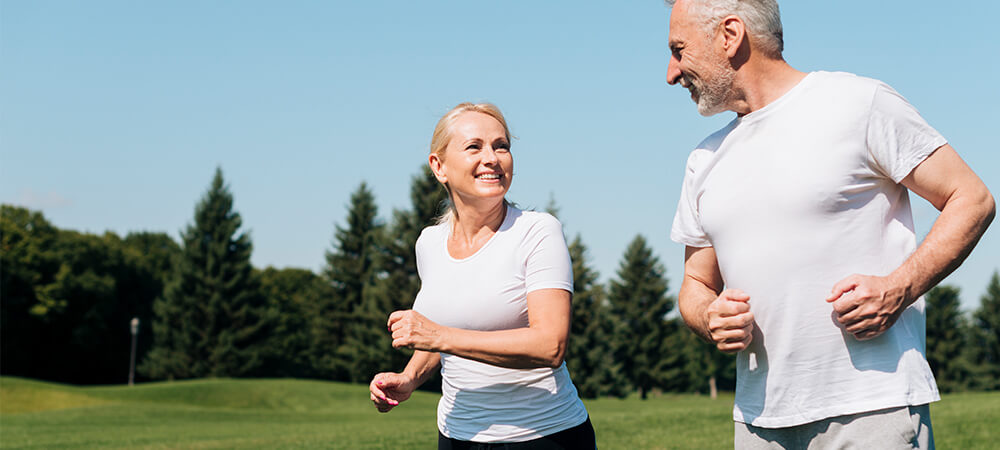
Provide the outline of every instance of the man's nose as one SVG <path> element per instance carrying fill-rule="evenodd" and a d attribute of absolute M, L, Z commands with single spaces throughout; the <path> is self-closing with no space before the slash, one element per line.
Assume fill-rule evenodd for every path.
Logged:
<path fill-rule="evenodd" d="M 679 80 L 682 74 L 679 68 L 679 62 L 672 55 L 668 63 L 666 80 L 668 84 L 672 85 L 676 84 Z"/>

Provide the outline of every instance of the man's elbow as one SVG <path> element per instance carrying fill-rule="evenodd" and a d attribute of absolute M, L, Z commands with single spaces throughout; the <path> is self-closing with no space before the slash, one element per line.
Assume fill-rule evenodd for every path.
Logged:
<path fill-rule="evenodd" d="M 995 217 L 996 213 L 996 205 L 995 200 L 992 195 L 991 196 L 987 190 L 987 214 L 985 220 L 985 225 L 988 226 L 992 222 Z"/>
<path fill-rule="evenodd" d="M 981 227 L 983 231 L 991 224 L 996 214 L 996 203 L 992 194 L 983 183 L 976 194 L 976 203 L 979 207 L 981 222 Z"/>

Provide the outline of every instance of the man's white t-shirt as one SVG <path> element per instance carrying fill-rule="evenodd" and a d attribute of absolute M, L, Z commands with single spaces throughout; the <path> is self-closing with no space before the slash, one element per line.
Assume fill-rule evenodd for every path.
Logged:
<path fill-rule="evenodd" d="M 846 73 L 813 72 L 777 101 L 737 119 L 705 140 L 689 156 L 682 191 L 671 234 L 673 241 L 694 247 L 714 247 L 726 287 L 745 290 L 757 325 L 750 347 L 738 354 L 734 420 L 766 428 L 794 426 L 835 416 L 939 401 L 936 384 L 925 358 L 925 319 L 923 298 L 913 303 L 886 333 L 869 341 L 858 341 L 835 322 L 832 306 L 824 300 L 838 281 L 852 274 L 885 276 L 900 266 L 917 247 L 907 189 L 899 184 L 921 161 L 946 142 L 901 96 L 884 83 Z"/>
<path fill-rule="evenodd" d="M 424 228 L 416 244 L 417 268 L 422 284 L 414 305 L 415 310 L 441 325 L 472 330 L 493 331 L 528 327 L 527 294 L 535 290 L 555 288 L 573 292 L 572 266 L 560 222 L 549 214 L 522 210 L 508 205 L 505 219 L 493 237 L 476 253 L 464 259 L 453 258 L 447 251 L 447 240 L 452 227 L 447 223 Z M 559 368 L 509 369 L 441 353 L 442 395 L 438 407 L 438 428 L 444 436 L 460 440 L 480 442 L 520 442 L 535 439 L 574 427 L 586 421 L 587 412 L 569 376 L 564 362 Z"/>

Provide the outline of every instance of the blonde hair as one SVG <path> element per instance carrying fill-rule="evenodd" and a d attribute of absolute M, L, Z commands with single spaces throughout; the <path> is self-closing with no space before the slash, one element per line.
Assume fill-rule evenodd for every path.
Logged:
<path fill-rule="evenodd" d="M 511 142 L 510 130 L 503 115 L 498 107 L 490 103 L 479 103 L 463 102 L 454 107 L 441 117 L 434 129 L 430 145 L 430 153 L 436 155 L 443 163 L 445 159 L 446 148 L 452 137 L 452 128 L 459 115 L 468 112 L 476 112 L 488 115 L 496 120 L 502 125 L 507 141 Z M 438 224 L 452 221 L 456 214 L 453 206 L 452 193 L 447 183 L 442 183 L 448 194 L 448 204 L 444 212 L 437 219 Z M 508 203 L 505 198 L 504 205 Z"/>

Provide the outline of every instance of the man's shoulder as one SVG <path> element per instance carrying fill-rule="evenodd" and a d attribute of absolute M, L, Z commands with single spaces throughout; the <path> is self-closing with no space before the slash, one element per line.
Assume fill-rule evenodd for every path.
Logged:
<path fill-rule="evenodd" d="M 738 124 L 738 119 L 734 119 L 722 128 L 712 133 L 701 141 L 688 155 L 687 164 L 688 171 L 693 170 L 707 160 L 711 158 L 719 149 L 729 134 L 735 129 Z"/>
<path fill-rule="evenodd" d="M 871 91 L 883 86 L 888 86 L 883 81 L 876 79 L 847 72 L 834 72 L 819 71 L 812 73 L 817 87 L 826 90 L 831 90 L 838 93 L 850 92 L 851 90 L 864 91 Z"/>

